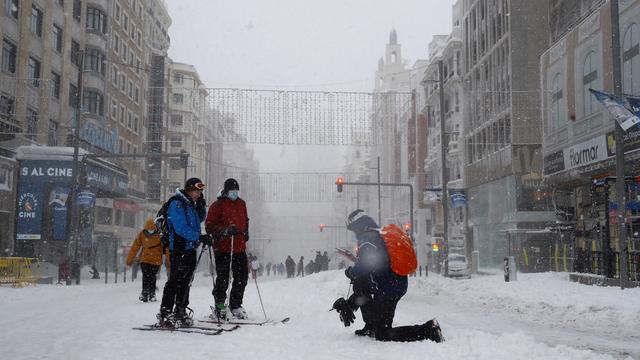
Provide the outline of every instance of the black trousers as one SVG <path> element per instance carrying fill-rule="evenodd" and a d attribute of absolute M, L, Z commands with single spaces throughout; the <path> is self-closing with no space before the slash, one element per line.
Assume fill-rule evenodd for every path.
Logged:
<path fill-rule="evenodd" d="M 175 304 L 176 311 L 186 309 L 189 303 L 189 292 L 191 279 L 195 270 L 197 260 L 196 249 L 185 251 L 173 251 L 170 255 L 171 264 L 169 277 L 164 287 L 161 308 L 161 315 L 167 315 L 172 312 Z"/>
<path fill-rule="evenodd" d="M 217 275 L 213 294 L 216 304 L 224 303 L 226 300 L 226 294 L 229 284 L 229 278 L 230 262 L 232 262 L 231 267 L 233 278 L 232 287 L 230 292 L 229 307 L 232 309 L 238 308 L 242 306 L 244 293 L 248 280 L 248 265 L 246 253 L 234 253 L 232 257 L 230 253 L 225 253 L 215 252 L 216 272 Z"/>
<path fill-rule="evenodd" d="M 148 296 L 155 294 L 156 290 L 156 279 L 157 273 L 160 267 L 159 265 L 155 265 L 146 263 L 141 263 L 140 266 L 143 274 L 142 281 L 142 294 Z"/>
<path fill-rule="evenodd" d="M 391 341 L 406 342 L 426 340 L 426 330 L 423 325 L 417 325 L 397 327 L 392 327 L 394 317 L 397 304 L 401 298 L 395 299 L 381 298 L 368 293 L 366 284 L 356 282 L 354 285 L 354 295 L 349 302 L 359 306 L 366 327 L 374 332 L 376 340 L 381 341 Z"/>

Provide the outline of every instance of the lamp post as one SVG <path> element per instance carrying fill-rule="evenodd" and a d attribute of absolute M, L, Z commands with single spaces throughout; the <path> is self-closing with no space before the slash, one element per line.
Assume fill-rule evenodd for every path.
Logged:
<path fill-rule="evenodd" d="M 70 187 L 68 201 L 70 201 L 70 207 L 69 212 L 70 216 L 69 225 L 70 238 L 69 245 L 73 242 L 75 247 L 74 254 L 74 266 L 79 266 L 78 261 L 79 243 L 78 224 L 78 216 L 77 195 L 79 191 L 79 174 L 80 170 L 79 157 L 80 131 L 82 115 L 83 82 L 84 62 L 84 51 L 79 49 L 79 57 L 76 100 L 75 109 L 76 107 L 76 117 L 73 140 L 73 170 L 72 183 Z M 80 280 L 79 273 L 75 283 L 79 284 Z"/>

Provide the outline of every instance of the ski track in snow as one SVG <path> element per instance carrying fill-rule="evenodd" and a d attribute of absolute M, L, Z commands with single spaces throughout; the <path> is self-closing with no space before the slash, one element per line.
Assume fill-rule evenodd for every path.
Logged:
<path fill-rule="evenodd" d="M 601 288 L 569 283 L 567 273 L 519 274 L 518 282 L 504 283 L 500 274 L 456 281 L 432 275 L 428 278 L 410 278 L 409 292 L 398 304 L 394 326 L 422 323 L 434 317 L 441 323 L 446 342 L 439 344 L 428 341 L 413 343 L 385 343 L 355 336 L 352 331 L 363 326 L 358 311 L 356 323 L 347 329 L 343 327 L 336 312 L 328 312 L 335 298 L 346 295 L 348 283 L 341 271 L 331 271 L 295 279 L 259 278 L 266 313 L 274 320 L 290 315 L 291 321 L 283 325 L 245 326 L 235 332 L 214 336 L 195 334 L 134 331 L 131 327 L 154 323 L 159 303 L 142 303 L 137 300 L 141 281 L 104 285 L 103 280 L 83 280 L 82 286 L 58 286 L 42 285 L 20 289 L 0 287 L 0 353 L 4 359 L 234 359 L 247 356 L 257 359 L 479 359 L 583 359 L 640 358 L 640 289 Z M 196 319 L 206 317 L 211 303 L 211 277 L 198 273 L 191 292 L 191 305 Z M 262 318 L 262 313 L 254 284 L 251 278 L 246 290 L 244 306 L 253 318 Z M 160 297 L 165 278 L 158 282 Z"/>

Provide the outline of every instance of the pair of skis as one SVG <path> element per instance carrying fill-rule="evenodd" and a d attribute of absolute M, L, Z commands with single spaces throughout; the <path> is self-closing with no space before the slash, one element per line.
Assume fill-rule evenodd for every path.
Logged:
<path fill-rule="evenodd" d="M 174 328 L 162 327 L 157 324 L 153 324 L 151 325 L 144 325 L 141 327 L 134 327 L 133 330 L 148 331 L 164 331 L 173 332 L 192 333 L 196 333 L 200 334 L 213 336 L 214 335 L 220 335 L 226 332 L 231 332 L 236 330 L 240 328 L 239 324 L 229 328 L 215 328 L 204 326 L 198 326 L 182 327 Z"/>
<path fill-rule="evenodd" d="M 172 332 L 195 333 L 212 336 L 234 331 L 245 325 L 252 325 L 261 326 L 267 324 L 283 324 L 289 321 L 290 317 L 286 317 L 277 321 L 269 319 L 260 321 L 242 320 L 223 321 L 211 319 L 196 320 L 198 323 L 204 325 L 195 325 L 188 327 L 168 328 L 159 326 L 158 324 L 148 325 L 144 325 L 141 327 L 134 327 L 133 330 L 148 331 L 167 331 Z M 208 326 L 205 324 L 213 324 L 217 327 Z M 231 325 L 231 327 L 223 327 L 226 325 Z"/>

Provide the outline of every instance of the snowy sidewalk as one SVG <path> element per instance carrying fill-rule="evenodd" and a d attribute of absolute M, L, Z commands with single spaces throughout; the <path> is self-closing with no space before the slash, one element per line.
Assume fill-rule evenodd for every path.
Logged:
<path fill-rule="evenodd" d="M 432 275 L 428 278 L 410 278 L 410 291 L 398 305 L 395 324 L 404 325 L 424 322 L 435 316 L 440 322 L 447 341 L 439 345 L 428 341 L 416 343 L 382 343 L 353 335 L 353 331 L 363 325 L 360 319 L 350 328 L 343 328 L 336 313 L 328 311 L 335 299 L 346 294 L 348 283 L 340 271 L 330 271 L 303 278 L 261 281 L 260 288 L 268 315 L 273 318 L 292 317 L 287 325 L 246 326 L 235 332 L 213 337 L 196 334 L 145 332 L 135 332 L 131 327 L 154 322 L 159 303 L 140 303 L 137 299 L 141 282 L 105 285 L 100 280 L 86 281 L 80 286 L 40 286 L 21 289 L 0 288 L 0 327 L 2 331 L 0 346 L 2 357 L 8 359 L 227 359 L 248 357 L 258 359 L 510 359 L 604 359 L 628 356 L 640 358 L 640 342 L 637 331 L 640 320 L 640 289 L 624 290 L 584 286 L 569 282 L 566 274 L 519 274 L 518 282 L 504 283 L 499 275 L 457 281 Z M 191 293 L 191 304 L 197 319 L 206 316 L 211 300 L 211 279 L 199 273 Z M 245 297 L 245 306 L 251 315 L 258 317 L 262 314 L 254 283 L 250 280 Z"/>

